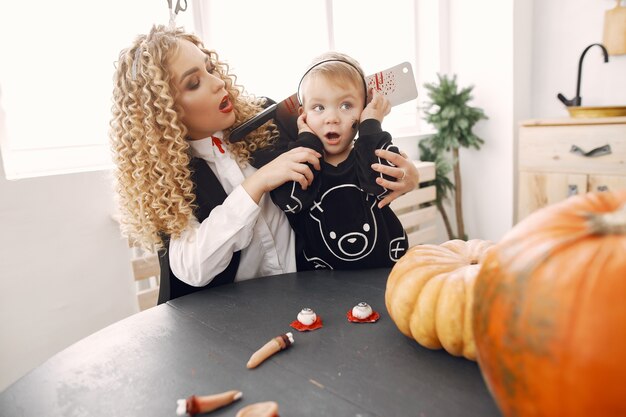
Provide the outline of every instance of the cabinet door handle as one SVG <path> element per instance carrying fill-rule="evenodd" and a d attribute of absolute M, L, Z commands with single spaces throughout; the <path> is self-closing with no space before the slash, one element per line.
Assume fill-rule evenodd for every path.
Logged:
<path fill-rule="evenodd" d="M 574 184 L 569 184 L 568 187 L 568 197 L 579 194 L 578 193 L 578 186 Z"/>
<path fill-rule="evenodd" d="M 597 186 L 597 191 L 602 192 L 608 191 L 609 190 L 608 186 L 604 185 L 601 185 Z"/>
<path fill-rule="evenodd" d="M 572 145 L 570 151 L 572 153 L 580 155 L 584 157 L 597 157 L 605 155 L 608 155 L 612 153 L 611 146 L 609 144 L 602 146 L 598 147 L 587 152 L 584 152 L 581 148 L 576 145 Z"/>

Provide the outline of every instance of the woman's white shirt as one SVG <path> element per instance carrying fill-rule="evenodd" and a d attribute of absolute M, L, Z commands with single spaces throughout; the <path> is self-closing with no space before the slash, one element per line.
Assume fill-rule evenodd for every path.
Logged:
<path fill-rule="evenodd" d="M 192 286 L 204 286 L 228 266 L 235 251 L 241 251 L 241 256 L 235 281 L 296 271 L 295 252 L 295 236 L 284 213 L 272 203 L 271 198 L 265 193 L 257 206 L 241 185 L 245 178 L 253 174 L 257 170 L 249 165 L 242 168 L 231 155 L 226 146 L 222 141 L 223 154 L 210 138 L 189 142 L 193 156 L 204 159 L 218 179 L 228 196 L 222 204 L 215 207 L 207 218 L 201 223 L 194 219 L 178 239 L 171 239 L 169 246 L 169 256 L 170 266 L 177 278 Z M 219 131 L 215 136 L 222 140 L 222 135 Z"/>

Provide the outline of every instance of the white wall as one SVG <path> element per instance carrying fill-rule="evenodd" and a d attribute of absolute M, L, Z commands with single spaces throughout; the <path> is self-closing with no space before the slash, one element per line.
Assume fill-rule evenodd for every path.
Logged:
<path fill-rule="evenodd" d="M 524 101 L 524 92 L 516 90 L 516 71 L 529 74 L 529 64 L 518 67 L 514 47 L 515 42 L 514 29 L 517 25 L 529 24 L 528 13 L 521 13 L 519 18 L 515 18 L 513 1 L 477 0 L 470 2 L 462 0 L 450 0 L 449 72 L 458 76 L 459 86 L 474 85 L 472 105 L 482 108 L 490 120 L 478 122 L 474 132 L 486 141 L 480 150 L 462 150 L 460 156 L 462 176 L 464 221 L 469 238 L 479 238 L 497 241 L 512 226 L 513 190 L 513 157 L 516 110 L 517 101 Z"/>
<path fill-rule="evenodd" d="M 60 350 L 96 331 L 137 311 L 136 300 L 130 266 L 130 254 L 125 241 L 120 236 L 118 227 L 110 215 L 113 205 L 111 183 L 107 172 L 97 172 L 55 176 L 13 181 L 5 181 L 1 157 L 0 159 L 0 391 Z M 0 136 L 3 130 L 4 122 L 0 111 Z"/>

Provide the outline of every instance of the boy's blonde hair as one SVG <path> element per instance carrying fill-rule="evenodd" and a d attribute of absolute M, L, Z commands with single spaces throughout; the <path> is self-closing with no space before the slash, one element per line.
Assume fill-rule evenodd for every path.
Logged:
<path fill-rule="evenodd" d="M 178 28 L 170 29 L 161 25 L 154 25 L 148 35 L 138 36 L 132 46 L 121 51 L 114 77 L 113 104 L 110 137 L 114 161 L 116 165 L 115 176 L 123 233 L 141 246 L 153 250 L 162 248 L 164 236 L 178 237 L 187 226 L 193 215 L 195 196 L 193 183 L 191 179 L 189 145 L 186 138 L 187 130 L 181 121 L 183 109 L 174 102 L 179 91 L 172 85 L 168 63 L 178 48 L 178 41 L 185 39 L 197 45 L 215 65 L 215 74 L 225 82 L 229 97 L 234 106 L 237 125 L 262 110 L 264 100 L 245 95 L 243 88 L 236 84 L 236 76 L 230 73 L 228 65 L 220 61 L 217 53 L 206 49 L 199 38 Z M 249 163 L 253 152 L 272 143 L 276 134 L 276 126 L 269 123 L 246 136 L 246 140 L 228 145 L 230 150 L 240 164 Z M 227 144 L 230 129 L 223 132 Z"/>
<path fill-rule="evenodd" d="M 309 79 L 321 76 L 336 83 L 336 84 L 341 85 L 348 83 L 354 84 L 358 88 L 363 89 L 364 97 L 364 101 L 367 100 L 367 89 L 364 72 L 358 62 L 353 58 L 346 54 L 332 51 L 320 55 L 315 58 L 303 76 L 298 87 L 298 95 L 301 105 L 304 105 L 304 97 L 301 92 L 303 86 Z"/>

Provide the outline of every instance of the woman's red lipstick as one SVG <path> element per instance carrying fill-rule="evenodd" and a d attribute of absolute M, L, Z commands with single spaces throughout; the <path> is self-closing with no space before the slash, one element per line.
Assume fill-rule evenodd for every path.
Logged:
<path fill-rule="evenodd" d="M 224 113 L 228 113 L 232 111 L 233 109 L 233 105 L 228 96 L 227 94 L 222 100 L 220 103 L 219 107 L 219 111 Z"/>

